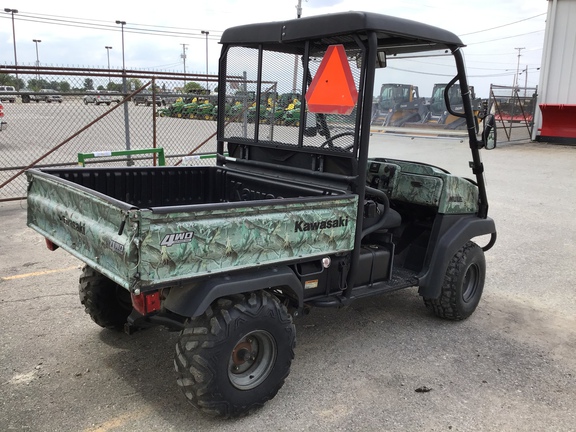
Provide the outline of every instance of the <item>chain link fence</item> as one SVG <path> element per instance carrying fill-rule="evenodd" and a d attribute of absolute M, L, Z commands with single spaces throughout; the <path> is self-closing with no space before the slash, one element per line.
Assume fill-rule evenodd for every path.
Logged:
<path fill-rule="evenodd" d="M 163 148 L 167 165 L 213 163 L 214 159 L 207 159 L 204 155 L 214 153 L 216 148 L 216 80 L 215 76 L 152 72 L 61 68 L 29 69 L 20 67 L 16 70 L 0 70 L 1 83 L 14 82 L 14 86 L 0 86 L 0 98 L 4 107 L 3 127 L 0 133 L 0 201 L 19 199 L 26 195 L 26 179 L 23 171 L 31 167 L 60 167 L 78 165 L 78 153 L 94 153 L 99 157 L 88 160 L 87 164 L 128 165 L 149 165 L 157 163 L 155 154 L 141 154 L 112 157 L 108 154 L 115 151 Z"/>
<path fill-rule="evenodd" d="M 495 115 L 498 129 L 503 131 L 507 141 L 511 141 L 517 136 L 524 138 L 527 132 L 530 138 L 533 132 L 535 111 L 537 107 L 537 87 L 525 88 L 506 86 L 491 85 L 490 92 L 489 107 L 489 111 Z M 498 139 L 503 141 L 504 137 L 500 132 Z"/>

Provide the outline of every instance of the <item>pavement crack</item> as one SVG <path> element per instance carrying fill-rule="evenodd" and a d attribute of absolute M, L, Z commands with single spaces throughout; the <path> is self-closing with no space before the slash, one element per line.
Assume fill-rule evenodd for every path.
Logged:
<path fill-rule="evenodd" d="M 75 293 L 69 293 L 51 294 L 41 295 L 28 298 L 11 300 L 4 300 L 0 301 L 0 304 L 2 304 L 24 302 L 41 299 L 44 298 L 52 297 L 71 296 L 75 296 L 79 294 Z"/>

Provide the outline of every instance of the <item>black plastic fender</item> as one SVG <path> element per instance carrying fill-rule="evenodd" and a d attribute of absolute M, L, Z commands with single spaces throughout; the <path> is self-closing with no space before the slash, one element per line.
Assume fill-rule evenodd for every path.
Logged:
<path fill-rule="evenodd" d="M 213 301 L 224 296 L 256 291 L 276 287 L 287 288 L 297 300 L 299 309 L 303 308 L 303 287 L 301 282 L 291 269 L 287 267 L 280 267 L 253 271 L 249 273 L 233 274 L 208 279 L 181 287 L 171 289 L 163 304 L 165 308 L 181 316 L 190 317 L 202 315 Z"/>
<path fill-rule="evenodd" d="M 496 230 L 494 220 L 490 218 L 481 218 L 475 215 L 464 216 L 460 215 L 440 215 L 436 221 L 433 229 L 432 236 L 428 250 L 432 251 L 427 257 L 423 274 L 419 275 L 419 294 L 424 297 L 431 298 L 437 298 L 439 297 L 446 270 L 451 259 L 464 244 L 475 237 L 490 234 L 495 234 Z"/>

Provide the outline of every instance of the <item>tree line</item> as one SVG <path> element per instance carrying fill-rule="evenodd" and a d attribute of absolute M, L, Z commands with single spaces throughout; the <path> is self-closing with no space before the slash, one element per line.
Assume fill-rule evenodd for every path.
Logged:
<path fill-rule="evenodd" d="M 19 77 L 7 74 L 0 74 L 0 85 L 12 86 L 21 91 L 26 91 L 37 92 L 43 89 L 50 89 L 60 93 L 81 92 L 91 90 L 102 90 L 122 92 L 123 88 L 122 82 L 118 83 L 111 80 L 104 85 L 102 84 L 96 85 L 92 78 L 85 78 L 80 86 L 74 86 L 67 80 L 54 80 L 50 81 L 46 79 L 37 77 L 31 78 L 26 81 Z M 206 90 L 203 86 L 195 82 L 191 81 L 179 88 L 167 89 L 165 84 L 155 86 L 155 91 L 172 91 L 177 90 L 181 92 L 186 93 L 197 90 Z M 143 86 L 144 85 L 140 79 L 136 78 L 130 78 L 126 80 L 127 82 L 127 91 L 131 92 Z"/>

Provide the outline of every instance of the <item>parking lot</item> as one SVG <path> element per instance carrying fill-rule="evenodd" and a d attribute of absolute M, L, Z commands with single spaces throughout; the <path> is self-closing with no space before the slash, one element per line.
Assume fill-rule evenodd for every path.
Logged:
<path fill-rule="evenodd" d="M 64 95 L 62 103 L 21 103 L 19 98 L 16 103 L 4 104 L 6 128 L 0 132 L 0 184 L 12 177 L 22 168 L 37 160 L 36 165 L 49 165 L 76 164 L 78 153 L 126 150 L 126 133 L 123 107 L 115 104 L 107 105 L 84 104 L 81 96 L 70 96 Z M 130 149 L 145 149 L 155 147 L 162 147 L 167 155 L 174 157 L 178 155 L 182 156 L 201 146 L 196 152 L 209 153 L 215 151 L 215 141 L 212 137 L 216 130 L 215 121 L 172 118 L 154 118 L 154 108 L 128 102 Z M 26 188 L 25 175 L 21 176 L 0 190 L 0 199 L 4 199 L 24 196 Z M 145 160 L 143 164 L 149 165 L 151 160 Z M 172 163 L 177 162 L 179 158 L 172 158 Z"/>
<path fill-rule="evenodd" d="M 491 216 L 496 220 L 499 241 L 487 254 L 487 277 L 484 297 L 474 315 L 464 322 L 446 322 L 428 314 L 415 288 L 360 301 L 345 309 L 313 309 L 310 315 L 296 319 L 297 347 L 291 373 L 280 393 L 261 410 L 244 418 L 226 421 L 209 419 L 191 408 L 177 386 L 172 361 L 176 336 L 161 327 L 127 336 L 98 328 L 85 313 L 78 299 L 77 284 L 81 263 L 62 251 L 48 252 L 40 235 L 26 227 L 26 202 L 0 202 L 0 327 L 0 430 L 103 432 L 145 430 L 178 431 L 202 430 L 207 431 L 336 431 L 576 431 L 576 289 L 576 231 L 574 222 L 576 211 L 576 147 L 523 142 L 501 144 L 495 151 L 483 151 Z M 370 155 L 426 161 L 470 177 L 468 148 L 460 139 L 437 139 L 373 134 Z"/>

